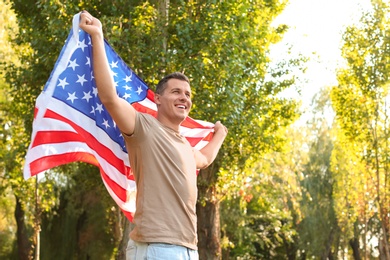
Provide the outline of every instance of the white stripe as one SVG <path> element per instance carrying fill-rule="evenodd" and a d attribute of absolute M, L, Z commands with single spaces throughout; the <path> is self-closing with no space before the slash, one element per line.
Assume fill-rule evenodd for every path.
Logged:
<path fill-rule="evenodd" d="M 65 143 L 55 143 L 40 145 L 35 147 L 30 150 L 30 156 L 28 156 L 28 163 L 32 162 L 43 157 L 54 155 L 63 155 L 71 153 L 80 152 L 84 152 L 93 155 L 99 163 L 102 168 L 109 178 L 111 179 L 124 189 L 127 189 L 128 185 L 128 180 L 126 176 L 110 164 L 102 157 L 97 153 L 88 147 L 85 143 L 81 142 L 67 142 Z"/>
<path fill-rule="evenodd" d="M 107 147 L 119 158 L 125 161 L 126 165 L 130 166 L 128 158 L 127 153 L 124 153 L 120 145 L 113 141 L 110 137 L 105 131 L 100 128 L 96 126 L 96 121 L 73 109 L 69 109 L 68 105 L 60 101 L 57 100 L 51 104 L 54 105 L 47 108 L 57 113 L 64 117 L 69 119 L 85 131 L 90 133 L 102 144 Z M 58 121 L 57 119 L 53 121 Z"/>
<path fill-rule="evenodd" d="M 137 103 L 139 104 L 150 109 L 153 109 L 151 110 L 157 111 L 157 105 L 154 103 L 155 102 L 146 97 L 145 99 Z"/>

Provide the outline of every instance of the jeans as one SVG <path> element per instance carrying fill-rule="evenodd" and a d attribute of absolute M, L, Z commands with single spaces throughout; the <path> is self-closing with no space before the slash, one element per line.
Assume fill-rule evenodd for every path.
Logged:
<path fill-rule="evenodd" d="M 149 243 L 137 242 L 130 239 L 126 251 L 126 260 L 199 260 L 198 251 L 194 250 L 181 246 L 163 243 Z"/>

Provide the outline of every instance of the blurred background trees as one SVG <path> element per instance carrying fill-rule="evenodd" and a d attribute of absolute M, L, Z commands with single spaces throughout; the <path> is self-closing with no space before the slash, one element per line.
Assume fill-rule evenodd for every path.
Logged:
<path fill-rule="evenodd" d="M 285 95 L 286 91 L 300 92 L 299 73 L 305 70 L 305 58 L 287 59 L 273 66 L 269 57 L 270 47 L 282 39 L 288 26 L 272 27 L 272 22 L 283 10 L 287 2 L 275 0 L 203 1 L 154 0 L 148 1 L 64 1 L 0 0 L 1 23 L 0 46 L 1 67 L 0 88 L 0 119 L 2 123 L 0 157 L 0 259 L 123 259 L 123 246 L 128 234 L 129 223 L 106 192 L 96 167 L 81 162 L 58 167 L 38 178 L 22 179 L 23 159 L 30 141 L 35 100 L 46 82 L 70 30 L 73 15 L 85 9 L 102 21 L 106 38 L 126 63 L 153 89 L 158 80 L 169 72 L 182 71 L 190 77 L 194 97 L 191 117 L 212 122 L 220 120 L 229 128 L 229 134 L 215 162 L 199 174 L 198 227 L 200 259 L 389 259 L 390 215 L 388 88 L 389 33 L 388 6 L 381 1 L 373 1 L 373 12 L 363 13 L 360 23 L 346 29 L 344 35 L 343 56 L 346 62 L 338 71 L 338 85 L 324 89 L 313 99 L 312 118 L 307 122 L 296 124 L 300 114 L 300 102 Z M 334 123 L 324 114 L 331 109 L 336 114 Z"/>

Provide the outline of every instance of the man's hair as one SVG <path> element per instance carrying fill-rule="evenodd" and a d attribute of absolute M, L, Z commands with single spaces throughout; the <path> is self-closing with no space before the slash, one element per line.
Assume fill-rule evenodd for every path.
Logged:
<path fill-rule="evenodd" d="M 180 80 L 185 81 L 189 84 L 190 84 L 190 82 L 187 76 L 184 74 L 180 72 L 175 72 L 165 76 L 164 78 L 160 80 L 156 87 L 156 89 L 155 93 L 160 94 L 162 94 L 166 88 L 168 80 L 172 79 L 176 79 Z"/>

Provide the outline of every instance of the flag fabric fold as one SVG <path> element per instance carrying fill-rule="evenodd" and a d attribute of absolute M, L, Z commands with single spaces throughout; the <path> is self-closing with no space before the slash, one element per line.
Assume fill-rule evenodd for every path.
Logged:
<path fill-rule="evenodd" d="M 73 17 L 73 26 L 51 74 L 42 92 L 37 98 L 36 102 L 31 140 L 25 159 L 24 172 L 25 179 L 38 174 L 43 173 L 57 166 L 77 161 L 89 163 L 99 167 L 102 180 L 110 195 L 131 222 L 135 208 L 135 200 L 136 188 L 123 137 L 98 97 L 92 67 L 92 47 L 89 35 L 78 28 L 79 18 L 79 13 Z M 154 100 L 154 92 L 131 70 L 106 41 L 105 48 L 118 95 L 133 105 L 138 111 L 156 116 L 157 110 Z M 213 133 L 213 124 L 188 117 L 181 125 L 180 130 L 194 148 L 200 149 L 208 143 Z"/>

